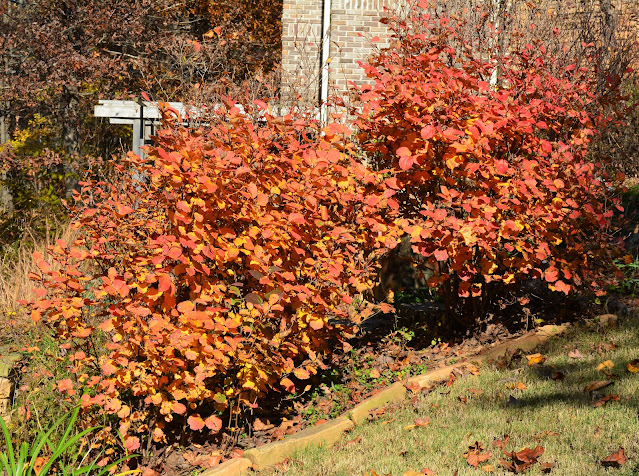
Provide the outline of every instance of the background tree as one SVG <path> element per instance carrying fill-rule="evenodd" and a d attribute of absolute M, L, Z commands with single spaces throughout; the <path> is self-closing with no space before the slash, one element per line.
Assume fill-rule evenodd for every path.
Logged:
<path fill-rule="evenodd" d="M 193 0 L 177 3 L 166 0 L 143 0 L 137 3 L 118 0 L 83 0 L 11 2 L 2 0 L 0 4 L 2 23 L 0 30 L 0 114 L 8 125 L 11 147 L 0 147 L 5 179 L 17 210 L 50 208 L 73 189 L 77 181 L 97 172 L 106 173 L 102 163 L 96 167 L 91 157 L 106 157 L 128 146 L 130 132 L 127 128 L 110 126 L 93 118 L 92 111 L 98 100 L 137 97 L 145 90 L 155 99 L 194 102 L 211 101 L 212 94 L 246 80 L 256 71 L 272 69 L 279 56 L 280 2 L 220 2 Z"/>

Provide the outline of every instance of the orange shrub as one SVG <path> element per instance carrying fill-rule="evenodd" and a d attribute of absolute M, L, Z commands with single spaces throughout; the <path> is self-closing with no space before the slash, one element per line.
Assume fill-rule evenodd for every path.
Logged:
<path fill-rule="evenodd" d="M 356 113 L 360 140 L 378 169 L 392 169 L 387 185 L 397 193 L 402 228 L 410 235 L 414 251 L 426 259 L 434 273 L 427 283 L 436 289 L 454 316 L 482 317 L 498 289 L 513 289 L 518 283 L 531 279 L 543 279 L 551 290 L 566 293 L 584 286 L 599 292 L 605 284 L 601 277 L 612 261 L 611 222 L 614 207 L 621 209 L 612 195 L 613 182 L 599 165 L 584 160 L 592 138 L 606 121 L 600 117 L 587 72 L 568 65 L 563 76 L 554 76 L 542 44 L 531 45 L 491 62 L 459 36 L 459 24 L 448 18 L 430 16 L 416 5 L 407 19 L 389 18 L 385 20 L 393 32 L 392 47 L 381 51 L 364 66 L 373 83 L 359 89 L 363 108 Z"/>
<path fill-rule="evenodd" d="M 341 345 L 353 322 L 371 312 L 372 306 L 354 297 L 371 287 L 372 254 L 392 237 L 379 217 L 389 198 L 379 193 L 381 178 L 356 161 L 345 127 L 333 124 L 321 132 L 315 123 L 290 116 L 277 120 L 266 114 L 262 122 L 255 124 L 233 107 L 196 132 L 175 125 L 160 133 L 157 145 L 144 161 L 131 153 L 119 168 L 124 178 L 122 186 L 88 182 L 76 198 L 75 223 L 82 236 L 72 244 L 60 242 L 48 252 L 61 267 L 54 269 L 39 255 L 41 298 L 32 305 L 32 316 L 54 328 L 61 343 L 69 347 L 76 379 L 64 383 L 64 392 L 81 391 L 84 406 L 101 405 L 108 414 L 117 414 L 129 451 L 141 444 L 137 435 L 151 431 L 154 441 L 166 441 L 171 421 L 187 422 L 191 429 L 218 432 L 224 424 L 220 415 L 258 406 L 262 397 L 273 391 L 293 392 L 321 367 L 325 358 Z"/>

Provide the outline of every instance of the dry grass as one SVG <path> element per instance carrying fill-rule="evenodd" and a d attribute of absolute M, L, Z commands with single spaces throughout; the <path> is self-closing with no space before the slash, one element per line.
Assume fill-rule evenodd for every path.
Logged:
<path fill-rule="evenodd" d="M 47 246 L 54 244 L 56 240 L 60 239 L 70 243 L 78 233 L 67 224 L 56 224 L 47 228 L 41 238 L 33 233 L 26 232 L 24 236 L 26 237 L 0 256 L 0 337 L 6 341 L 13 341 L 16 335 L 21 335 L 31 321 L 24 306 L 18 302 L 23 301 L 32 301 L 35 297 L 34 290 L 38 285 L 28 278 L 30 274 L 38 270 L 37 266 L 33 259 L 33 252 L 38 251 L 45 256 Z"/>

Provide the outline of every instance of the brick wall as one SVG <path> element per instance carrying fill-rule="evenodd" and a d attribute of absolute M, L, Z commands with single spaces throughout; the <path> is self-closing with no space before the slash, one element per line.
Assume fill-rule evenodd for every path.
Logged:
<path fill-rule="evenodd" d="M 361 85 L 367 80 L 364 71 L 356 62 L 365 60 L 375 47 L 384 47 L 388 45 L 388 29 L 378 21 L 384 14 L 384 7 L 392 6 L 392 0 L 333 0 L 331 24 L 331 44 L 330 85 L 338 90 L 343 91 L 347 88 L 349 80 Z M 371 43 L 370 39 L 376 36 L 380 38 L 381 42 Z"/>
<path fill-rule="evenodd" d="M 282 97 L 293 102 L 296 95 L 302 95 L 311 100 L 318 100 L 319 83 L 318 85 L 320 57 L 322 13 L 322 0 L 283 0 L 282 32 L 282 82 L 283 88 Z"/>
<path fill-rule="evenodd" d="M 367 80 L 357 61 L 364 61 L 374 48 L 369 39 L 376 36 L 381 38 L 376 47 L 385 47 L 388 43 L 388 29 L 378 21 L 384 14 L 384 6 L 392 7 L 406 0 L 332 0 L 329 62 L 329 85 L 331 91 L 344 92 L 350 80 L 360 85 Z M 319 98 L 319 85 L 321 56 L 323 0 L 284 0 L 282 25 L 283 29 L 282 79 L 284 100 L 294 97 L 308 101 L 316 105 Z M 563 23 L 564 28 L 572 28 L 575 32 L 575 38 L 580 38 L 579 32 L 583 29 L 583 22 L 601 18 L 602 10 L 625 19 L 617 24 L 623 25 L 623 31 L 617 31 L 618 38 L 636 37 L 639 26 L 639 0 L 598 0 L 594 2 L 594 16 L 592 10 L 585 13 L 583 0 L 537 0 L 538 7 L 535 15 L 550 14 L 543 23 Z M 522 1 L 517 0 L 505 0 L 513 15 L 521 14 Z M 464 0 L 463 4 L 488 4 L 491 0 Z M 536 22 L 540 19 L 525 14 L 524 22 Z M 446 9 L 446 3 L 438 3 L 438 9 Z M 451 4 L 459 5 L 459 0 L 450 0 Z"/>
<path fill-rule="evenodd" d="M 373 50 L 373 46 L 368 39 L 378 35 L 383 41 L 375 44 L 383 46 L 388 36 L 387 28 L 378 21 L 383 15 L 384 6 L 391 5 L 394 0 L 332 0 L 329 60 L 328 68 L 330 89 L 343 91 L 351 80 L 361 85 L 366 77 L 356 61 L 364 60 Z M 319 98 L 319 76 L 321 59 L 323 0 L 284 0 L 282 25 L 283 29 L 283 50 L 282 54 L 283 94 L 285 98 L 291 99 L 291 95 L 302 95 L 306 99 L 316 103 Z"/>

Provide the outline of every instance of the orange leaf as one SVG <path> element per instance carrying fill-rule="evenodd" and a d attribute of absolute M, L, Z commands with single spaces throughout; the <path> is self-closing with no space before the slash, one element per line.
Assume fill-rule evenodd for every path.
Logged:
<path fill-rule="evenodd" d="M 199 431 L 205 427 L 205 421 L 201 418 L 199 414 L 194 414 L 190 416 L 189 416 L 187 420 L 187 422 L 190 428 L 195 431 Z"/>
<path fill-rule="evenodd" d="M 547 359 L 546 358 L 543 354 L 535 353 L 537 354 L 527 355 L 526 357 L 528 361 L 528 365 L 530 366 L 534 366 L 543 362 Z"/>
<path fill-rule="evenodd" d="M 296 369 L 294 369 L 293 374 L 299 379 L 304 380 L 310 378 L 310 375 L 308 371 L 304 369 L 298 368 Z"/>
<path fill-rule="evenodd" d="M 601 461 L 601 463 L 604 467 L 608 467 L 619 468 L 628 461 L 623 447 L 619 447 L 619 448 L 616 452 L 612 452 L 611 454 Z"/>
<path fill-rule="evenodd" d="M 222 427 L 223 422 L 220 418 L 214 415 L 213 415 L 206 418 L 205 423 L 206 427 L 216 433 L 220 431 Z"/>
<path fill-rule="evenodd" d="M 294 393 L 295 389 L 295 387 L 293 383 L 290 379 L 286 378 L 283 378 L 280 382 L 280 383 L 284 389 L 290 393 Z"/>

